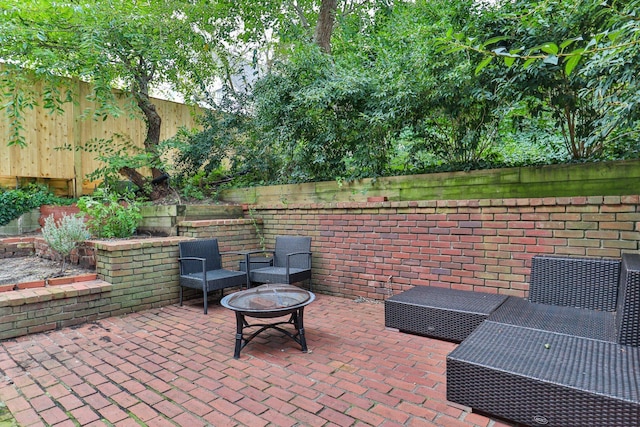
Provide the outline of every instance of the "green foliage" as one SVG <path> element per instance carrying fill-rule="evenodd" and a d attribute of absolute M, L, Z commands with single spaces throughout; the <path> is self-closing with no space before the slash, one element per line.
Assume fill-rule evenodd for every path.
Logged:
<path fill-rule="evenodd" d="M 23 214 L 31 210 L 46 204 L 63 205 L 70 205 L 75 200 L 58 197 L 49 191 L 48 187 L 34 184 L 31 184 L 23 188 L 12 190 L 4 190 L 0 188 L 0 226 L 8 224 L 10 221 L 19 217 Z"/>
<path fill-rule="evenodd" d="M 81 217 L 64 215 L 57 223 L 52 215 L 44 219 L 45 223 L 42 232 L 43 237 L 51 249 L 58 253 L 61 257 L 61 273 L 64 269 L 65 265 L 67 259 L 77 244 L 89 239 L 90 235 L 85 225 L 84 221 Z"/>
<path fill-rule="evenodd" d="M 144 192 L 157 195 L 146 188 L 147 178 L 137 169 L 141 166 L 151 168 L 154 178 L 162 172 L 155 167 L 159 161 L 158 145 L 161 132 L 161 118 L 150 97 L 154 88 L 165 87 L 174 93 L 179 93 L 188 101 L 202 100 L 220 77 L 233 74 L 228 65 L 233 54 L 227 49 L 234 30 L 227 25 L 233 18 L 222 15 L 228 7 L 218 8 L 209 2 L 186 2 L 179 0 L 168 0 L 160 2 L 141 2 L 133 0 L 102 1 L 90 0 L 78 4 L 71 2 L 56 2 L 37 0 L 4 0 L 0 17 L 0 53 L 5 71 L 0 77 L 3 86 L 0 101 L 9 120 L 9 144 L 24 144 L 24 110 L 34 107 L 39 102 L 37 90 L 45 93 L 41 105 L 54 114 L 69 106 L 71 90 L 58 90 L 62 78 L 72 78 L 71 85 L 78 81 L 90 82 L 91 93 L 86 97 L 95 108 L 82 113 L 85 119 L 104 120 L 110 116 L 128 115 L 132 120 L 143 119 L 148 127 L 144 140 L 144 153 L 127 153 L 127 157 L 120 157 L 118 152 L 101 152 L 98 159 L 108 158 L 108 164 L 91 175 L 113 175 L 116 170 L 126 176 Z M 117 137 L 106 134 L 101 149 Z"/>
<path fill-rule="evenodd" d="M 137 227 L 142 219 L 139 203 L 130 197 L 128 198 L 123 197 L 114 192 L 110 192 L 100 187 L 90 196 L 81 197 L 77 203 L 79 210 L 87 215 L 86 223 L 89 230 L 92 235 L 99 238 L 125 238 L 134 235 Z"/>
<path fill-rule="evenodd" d="M 376 113 L 371 110 L 374 86 L 367 75 L 357 74 L 339 67 L 313 46 L 307 46 L 294 55 L 287 63 L 276 66 L 273 73 L 264 78 L 256 85 L 254 93 L 257 132 L 263 142 L 271 146 L 271 152 L 278 163 L 272 164 L 276 169 L 271 176 L 278 182 L 297 182 L 330 180 L 340 176 L 351 179 L 367 176 L 378 176 L 384 173 L 387 162 L 387 123 L 372 116 Z"/>
<path fill-rule="evenodd" d="M 373 24 L 364 18 L 342 21 L 335 34 L 332 57 L 323 54 L 314 46 L 302 44 L 282 63 L 276 63 L 270 73 L 255 85 L 253 109 L 260 150 L 276 156 L 267 179 L 273 182 L 298 182 L 383 176 L 401 170 L 419 173 L 436 164 L 445 162 L 463 167 L 492 159 L 498 121 L 494 112 L 498 103 L 491 80 L 474 77 L 474 63 L 462 52 L 454 57 L 443 57 L 436 50 L 433 41 L 449 25 L 470 19 L 471 2 L 398 3 L 392 8 L 380 9 Z M 400 155 L 407 167 L 398 165 Z"/>
<path fill-rule="evenodd" d="M 354 179 L 404 173 L 635 157 L 640 153 L 640 22 L 637 18 L 640 0 L 608 3 L 572 0 L 530 2 L 523 0 L 488 2 L 465 0 L 342 2 L 337 9 L 330 56 L 310 42 L 318 15 L 318 1 L 200 2 L 167 1 L 156 4 L 126 0 L 111 2 L 88 1 L 87 6 L 31 0 L 6 0 L 11 7 L 0 18 L 0 56 L 7 59 L 3 80 L 5 112 L 11 120 L 10 139 L 19 141 L 22 112 L 36 104 L 29 81 L 40 80 L 52 82 L 62 74 L 93 81 L 98 109 L 89 115 L 95 119 L 121 113 L 110 87 L 115 83 L 132 90 L 129 106 L 140 108 L 151 127 L 147 98 L 150 83 L 166 83 L 189 99 L 208 104 L 214 111 L 203 118 L 202 131 L 182 131 L 159 148 L 150 137 L 143 152 L 132 150 L 126 137 L 116 135 L 84 144 L 106 165 L 93 173 L 112 186 L 123 170 L 145 168 L 168 170 L 160 159 L 173 159 L 172 181 L 186 197 L 204 198 L 223 186 Z M 68 99 L 68 91 L 47 83 L 44 104 L 53 112 Z M 260 79 L 245 89 L 232 78 L 251 64 Z M 207 91 L 214 81 L 223 81 L 222 101 Z M 14 64 L 28 65 L 32 75 L 16 78 Z"/>
<path fill-rule="evenodd" d="M 478 59 L 477 73 L 493 76 L 500 88 L 498 96 L 520 102 L 534 98 L 541 102 L 529 109 L 531 115 L 548 112 L 563 136 L 566 151 L 573 160 L 610 158 L 621 152 L 619 147 L 627 146 L 637 153 L 637 125 L 640 101 L 639 89 L 640 23 L 636 15 L 640 2 L 636 0 L 628 2 L 612 2 L 565 0 L 559 2 L 547 0 L 535 3 L 524 1 L 505 1 L 486 6 L 477 20 L 479 29 L 470 35 L 450 29 L 445 38 L 448 52 L 479 52 L 485 57 Z M 505 66 L 501 66 L 491 61 L 493 57 L 502 59 Z"/>

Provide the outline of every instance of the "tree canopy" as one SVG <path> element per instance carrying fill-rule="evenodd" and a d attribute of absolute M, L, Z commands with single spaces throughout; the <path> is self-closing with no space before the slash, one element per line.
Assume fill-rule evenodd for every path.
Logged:
<path fill-rule="evenodd" d="M 352 179 L 397 174 L 484 167 L 638 157 L 640 54 L 638 0 L 604 3 L 595 0 L 529 1 L 419 0 L 338 0 L 254 1 L 197 0 L 52 2 L 45 0 L 2 0 L 0 31 L 4 109 L 14 125 L 10 141 L 21 144 L 20 119 L 22 112 L 36 101 L 29 84 L 35 79 L 47 81 L 44 102 L 53 112 L 70 99 L 59 78 L 73 76 L 92 83 L 99 107 L 93 115 L 122 114 L 113 101 L 112 87 L 124 88 L 131 96 L 132 111 L 142 112 L 148 127 L 144 156 L 112 163 L 142 189 L 151 180 L 139 174 L 139 166 L 152 166 L 153 178 L 163 177 L 162 150 L 169 148 L 177 155 L 171 174 L 187 188 L 231 181 L 234 185 Z M 190 102 L 203 102 L 212 108 L 199 132 L 183 131 L 163 146 L 158 139 L 161 120 L 150 100 L 150 88 L 166 85 Z M 223 82 L 222 100 L 209 90 Z M 238 86 L 236 76 L 246 77 L 245 88 Z"/>
<path fill-rule="evenodd" d="M 157 148 L 159 143 L 161 120 L 150 98 L 151 87 L 166 84 L 188 99 L 201 96 L 202 89 L 208 87 L 219 74 L 220 64 L 226 52 L 222 45 L 206 33 L 208 21 L 203 19 L 201 3 L 166 0 L 159 2 L 139 2 L 127 0 L 91 1 L 81 3 L 40 0 L 4 0 L 0 36 L 0 56 L 5 62 L 2 80 L 6 101 L 5 106 L 11 119 L 12 135 L 9 143 L 24 144 L 21 134 L 21 113 L 36 103 L 36 94 L 31 90 L 33 80 L 45 81 L 44 105 L 54 112 L 72 99 L 69 87 L 65 89 L 63 77 L 77 78 L 92 84 L 93 89 L 92 98 L 99 107 L 91 113 L 96 117 L 123 114 L 115 99 L 113 88 L 122 88 L 130 97 L 132 108 L 129 112 L 141 112 L 147 125 L 147 133 L 144 143 L 146 153 L 144 164 L 152 167 L 153 179 L 162 175 Z M 140 164 L 119 164 L 118 170 L 142 189 L 148 180 L 136 169 Z"/>

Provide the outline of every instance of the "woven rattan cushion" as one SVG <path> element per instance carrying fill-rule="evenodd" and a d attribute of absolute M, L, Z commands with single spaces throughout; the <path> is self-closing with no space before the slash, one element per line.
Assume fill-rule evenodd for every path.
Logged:
<path fill-rule="evenodd" d="M 547 256 L 535 256 L 532 260 L 529 300 L 536 303 L 557 305 L 608 311 L 616 311 L 620 266 L 621 260 Z"/>
<path fill-rule="evenodd" d="M 532 303 L 520 298 L 510 298 L 489 316 L 487 320 L 503 323 L 578 336 L 614 342 L 616 338 L 615 329 L 615 313 L 578 308 Z"/>
<path fill-rule="evenodd" d="M 447 357 L 447 399 L 493 415 L 529 425 L 542 425 L 564 427 L 603 426 L 638 426 L 640 418 L 640 348 L 620 345 L 615 343 L 556 333 L 500 323 L 485 321 Z"/>
<path fill-rule="evenodd" d="M 484 319 L 508 298 L 502 295 L 423 286 L 417 286 L 411 289 L 396 295 L 385 301 L 385 325 L 406 332 L 430 336 L 457 342 L 464 340 Z"/>

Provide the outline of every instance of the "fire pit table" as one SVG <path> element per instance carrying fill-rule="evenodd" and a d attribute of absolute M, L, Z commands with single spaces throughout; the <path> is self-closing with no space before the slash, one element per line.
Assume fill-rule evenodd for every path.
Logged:
<path fill-rule="evenodd" d="M 276 329 L 300 344 L 303 352 L 308 352 L 304 334 L 303 319 L 303 313 L 304 307 L 314 301 L 315 295 L 311 292 L 298 287 L 284 284 L 266 284 L 257 287 L 227 295 L 221 301 L 221 305 L 235 312 L 236 316 L 237 329 L 235 345 L 234 358 L 238 359 L 241 351 L 250 341 L 262 332 L 268 329 Z M 290 315 L 288 320 L 271 323 L 249 324 L 245 317 L 260 318 L 275 318 Z M 292 333 L 280 327 L 280 325 L 293 324 L 297 332 Z M 252 333 L 244 334 L 244 328 L 252 328 L 256 327 L 260 328 Z"/>

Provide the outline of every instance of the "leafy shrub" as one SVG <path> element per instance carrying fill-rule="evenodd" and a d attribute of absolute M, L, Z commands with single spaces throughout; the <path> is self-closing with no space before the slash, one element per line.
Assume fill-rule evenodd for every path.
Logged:
<path fill-rule="evenodd" d="M 62 258 L 61 263 L 61 272 L 64 270 L 67 258 L 78 243 L 82 242 L 88 239 L 90 235 L 86 227 L 82 218 L 75 216 L 70 216 L 65 214 L 57 223 L 52 215 L 46 218 L 42 233 L 44 239 L 52 250 L 60 254 Z"/>
<path fill-rule="evenodd" d="M 12 190 L 4 190 L 0 189 L 0 226 L 8 224 L 12 220 L 31 210 L 46 204 L 61 205 L 70 205 L 75 201 L 72 199 L 58 197 L 49 191 L 48 187 L 34 184 L 30 184 L 24 188 Z"/>
<path fill-rule="evenodd" d="M 77 204 L 79 209 L 88 216 L 86 223 L 88 228 L 92 235 L 101 238 L 122 238 L 129 237 L 135 234 L 136 229 L 142 218 L 139 203 L 131 197 L 122 197 L 115 193 L 102 189 L 97 189 L 92 196 L 81 197 Z"/>

